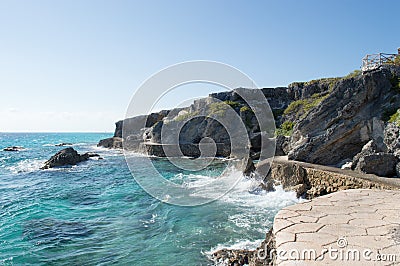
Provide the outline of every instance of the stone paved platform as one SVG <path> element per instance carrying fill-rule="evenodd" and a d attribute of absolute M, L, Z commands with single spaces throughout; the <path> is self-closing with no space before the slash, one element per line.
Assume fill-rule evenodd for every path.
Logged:
<path fill-rule="evenodd" d="M 277 265 L 400 265 L 400 191 L 359 189 L 341 191 L 316 198 L 312 200 L 284 208 L 276 215 L 273 228 L 276 243 Z"/>

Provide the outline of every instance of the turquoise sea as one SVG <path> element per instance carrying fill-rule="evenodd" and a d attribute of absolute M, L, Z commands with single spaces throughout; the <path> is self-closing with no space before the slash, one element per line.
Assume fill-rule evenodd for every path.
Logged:
<path fill-rule="evenodd" d="M 124 155 L 121 151 L 96 148 L 97 141 L 112 135 L 96 133 L 0 133 L 0 265 L 202 265 L 213 265 L 208 256 L 212 251 L 223 247 L 244 248 L 255 248 L 265 236 L 278 210 L 297 201 L 294 193 L 283 191 L 279 186 L 275 192 L 266 193 L 254 190 L 255 184 L 250 180 L 243 178 L 231 193 L 216 201 L 202 206 L 192 207 L 179 207 L 160 202 L 147 194 L 135 181 L 126 164 Z M 40 166 L 55 153 L 63 148 L 53 146 L 63 142 L 73 143 L 72 147 L 80 153 L 93 152 L 100 154 L 103 160 L 93 159 L 75 166 L 48 170 L 39 170 Z M 213 179 L 220 174 L 227 164 L 221 160 L 216 160 L 211 167 L 195 175 L 175 168 L 166 159 L 152 158 L 154 164 L 166 179 L 181 180 Z M 24 146 L 26 150 L 15 152 L 1 151 L 6 146 Z M 139 160 L 142 155 L 136 154 L 138 161 L 138 168 L 142 167 Z"/>

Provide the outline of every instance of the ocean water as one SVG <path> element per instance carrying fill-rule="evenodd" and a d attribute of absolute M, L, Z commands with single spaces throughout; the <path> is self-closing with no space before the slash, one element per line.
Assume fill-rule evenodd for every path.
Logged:
<path fill-rule="evenodd" d="M 255 248 L 263 239 L 279 209 L 297 202 L 295 193 L 283 191 L 279 186 L 275 192 L 254 192 L 254 182 L 243 177 L 235 188 L 228 194 L 218 200 L 206 205 L 194 207 L 179 207 L 160 202 L 149 195 L 137 184 L 129 171 L 121 151 L 96 148 L 97 141 L 112 135 L 95 133 L 0 133 L 0 148 L 11 146 L 24 146 L 26 150 L 15 152 L 0 151 L 0 265 L 207 265 L 213 265 L 207 256 L 214 250 L 225 247 L 240 248 Z M 99 153 L 104 159 L 99 161 L 95 158 L 75 166 L 46 170 L 39 170 L 40 166 L 55 153 L 63 148 L 53 146 L 62 142 L 73 143 L 73 148 L 82 153 L 89 151 Z M 226 166 L 226 162 L 222 160 L 215 160 L 211 167 L 195 175 L 175 168 L 165 159 L 152 158 L 154 165 L 165 177 L 176 182 L 196 182 L 214 178 L 219 175 Z M 142 155 L 137 155 L 138 161 Z"/>

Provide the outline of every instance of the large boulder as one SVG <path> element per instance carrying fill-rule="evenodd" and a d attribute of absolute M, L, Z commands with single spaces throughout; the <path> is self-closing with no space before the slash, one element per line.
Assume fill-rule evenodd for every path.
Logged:
<path fill-rule="evenodd" d="M 394 123 L 388 123 L 386 127 L 385 126 L 384 136 L 384 140 L 387 146 L 390 153 L 394 153 L 395 155 L 400 156 L 400 127 L 399 127 Z"/>
<path fill-rule="evenodd" d="M 361 152 L 354 156 L 351 168 L 355 170 L 359 171 L 363 173 L 374 174 L 379 176 L 383 176 L 390 177 L 396 176 L 396 165 L 399 161 L 398 157 L 391 153 L 388 153 L 388 149 L 382 138 L 378 138 L 377 140 L 372 140 L 363 146 Z"/>
<path fill-rule="evenodd" d="M 366 156 L 378 153 L 386 153 L 388 150 L 385 144 L 382 139 L 383 138 L 379 138 L 376 140 L 371 140 L 366 144 L 362 148 L 361 152 L 354 156 L 353 160 L 351 164 L 351 168 L 354 170 L 357 166 L 361 158 L 365 157 Z"/>
<path fill-rule="evenodd" d="M 386 69 L 382 69 L 349 78 L 345 78 L 335 83 L 330 94 L 309 111 L 304 118 L 297 123 L 294 128 L 291 140 L 291 145 L 292 149 L 289 155 L 289 159 L 327 165 L 335 165 L 346 159 L 352 159 L 362 148 L 366 143 L 372 139 L 376 139 L 383 136 L 384 124 L 381 120 L 388 111 L 398 109 L 400 106 L 399 94 L 393 87 L 390 81 L 393 74 Z"/>
<path fill-rule="evenodd" d="M 97 155 L 90 153 L 86 153 L 82 155 L 80 155 L 77 151 L 70 147 L 62 150 L 58 152 L 54 155 L 47 161 L 45 162 L 44 166 L 39 169 L 48 169 L 50 168 L 63 166 L 70 165 L 75 165 L 81 162 L 85 161 L 89 159 L 89 157 L 93 157 L 97 156 Z"/>
<path fill-rule="evenodd" d="M 365 173 L 379 175 L 377 176 L 392 177 L 397 176 L 396 170 L 396 166 L 399 162 L 399 158 L 392 154 L 386 153 L 376 153 L 363 156 L 359 159 L 355 169 L 361 172 Z"/>

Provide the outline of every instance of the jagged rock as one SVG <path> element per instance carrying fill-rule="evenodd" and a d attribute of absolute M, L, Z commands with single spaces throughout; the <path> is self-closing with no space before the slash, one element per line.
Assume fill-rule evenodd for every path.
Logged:
<path fill-rule="evenodd" d="M 39 169 L 47 169 L 55 167 L 70 165 L 75 165 L 81 162 L 88 160 L 88 159 L 91 155 L 88 153 L 83 154 L 85 155 L 80 155 L 77 151 L 70 147 L 62 150 L 58 152 L 54 155 L 47 161 L 45 162 L 44 166 Z"/>
<path fill-rule="evenodd" d="M 393 123 L 388 123 L 385 129 L 384 134 L 384 141 L 386 144 L 390 153 L 394 153 L 396 156 L 400 156 L 400 127 Z"/>
<path fill-rule="evenodd" d="M 275 259 L 275 255 L 273 251 L 276 247 L 275 238 L 272 232 L 272 227 L 266 235 L 265 240 L 261 244 L 261 245 L 254 250 L 234 249 L 224 249 L 216 251 L 212 254 L 212 259 L 216 265 L 242 266 L 247 265 L 256 266 L 267 265 L 271 265 Z"/>
<path fill-rule="evenodd" d="M 255 167 L 252 159 L 248 157 L 247 162 L 243 171 L 243 174 L 247 176 L 248 176 L 255 171 L 256 168 Z"/>
<path fill-rule="evenodd" d="M 290 138 L 285 136 L 280 136 L 282 135 L 278 136 L 277 135 L 276 142 L 276 148 L 275 155 L 278 156 L 284 156 L 288 154 L 289 150 L 289 146 Z"/>
<path fill-rule="evenodd" d="M 98 160 L 104 159 L 99 155 L 99 154 L 91 152 L 86 152 L 88 153 L 85 153 L 82 155 L 81 156 L 86 159 L 94 157 L 98 158 Z"/>
<path fill-rule="evenodd" d="M 275 163 L 272 166 L 270 160 L 265 160 L 258 163 L 256 167 L 255 174 L 263 178 L 263 188 L 267 191 L 274 191 L 273 187 L 277 185 L 282 185 L 283 188 L 288 191 L 296 191 L 297 197 L 301 197 L 310 187 L 310 185 L 307 177 L 307 173 L 304 168 L 297 164 L 292 165 Z"/>
<path fill-rule="evenodd" d="M 108 148 L 121 149 L 122 147 L 122 138 L 116 137 L 111 137 L 113 138 L 109 138 L 101 140 L 100 141 L 97 146 L 100 147 Z"/>
<path fill-rule="evenodd" d="M 392 89 L 390 78 L 393 74 L 385 69 L 366 73 L 355 77 L 342 79 L 334 85 L 330 94 L 306 114 L 305 118 L 297 122 L 292 133 L 291 144 L 292 149 L 289 155 L 289 159 L 327 165 L 335 165 L 344 160 L 353 158 L 369 140 L 383 137 L 384 124 L 381 120 L 386 110 L 398 109 L 400 105 L 398 98 L 398 92 Z"/>
<path fill-rule="evenodd" d="M 395 167 L 397 177 L 399 177 L 400 179 L 400 163 L 397 163 L 396 165 L 396 169 Z"/>
<path fill-rule="evenodd" d="M 65 146 L 74 145 L 71 143 L 60 143 L 58 144 L 53 145 L 57 147 Z"/>
<path fill-rule="evenodd" d="M 399 160 L 394 154 L 388 153 L 388 149 L 382 138 L 378 138 L 377 140 L 372 140 L 363 146 L 361 152 L 354 156 L 352 163 L 352 169 L 357 170 L 364 173 L 375 174 L 379 176 L 384 176 L 391 177 L 396 175 L 396 165 Z"/>
<path fill-rule="evenodd" d="M 18 146 L 9 146 L 11 147 L 7 147 L 2 150 L 4 151 L 20 151 L 25 149 L 24 147 Z"/>
<path fill-rule="evenodd" d="M 355 169 L 358 165 L 360 159 L 368 155 L 371 155 L 377 153 L 386 153 L 388 149 L 382 139 L 383 138 L 378 138 L 378 140 L 371 140 L 363 146 L 361 152 L 354 156 L 351 166 L 351 169 Z"/>
<path fill-rule="evenodd" d="M 370 174 L 374 174 L 379 176 L 390 177 L 397 176 L 396 171 L 396 166 L 399 162 L 399 158 L 392 154 L 386 153 L 374 153 L 363 156 L 359 159 L 355 169 L 361 172 Z"/>

